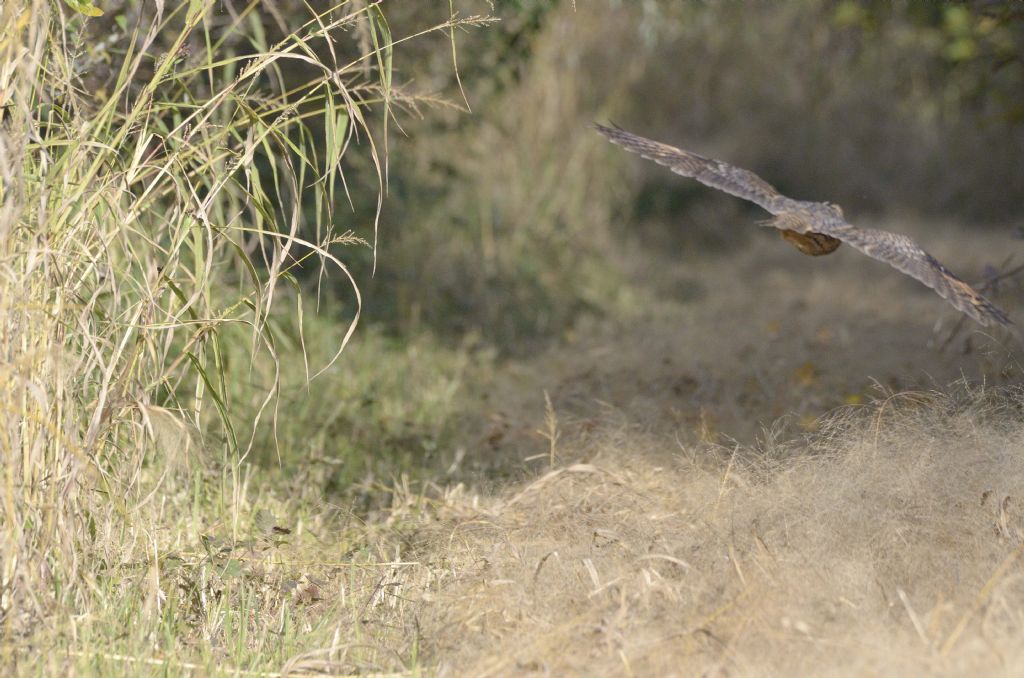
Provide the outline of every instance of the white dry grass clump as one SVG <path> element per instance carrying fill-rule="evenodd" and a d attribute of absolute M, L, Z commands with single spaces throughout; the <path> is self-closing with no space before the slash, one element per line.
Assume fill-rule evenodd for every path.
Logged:
<path fill-rule="evenodd" d="M 556 470 L 474 512 L 467 505 L 422 540 L 420 558 L 438 565 L 417 615 L 425 648 L 446 675 L 495 675 L 537 671 L 560 675 L 584 670 L 617 675 L 755 675 L 1019 673 L 1024 667 L 1024 583 L 1019 556 L 1024 548 L 1021 392 L 971 393 L 962 388 L 956 396 L 931 393 L 901 395 L 833 416 L 812 439 L 790 444 L 767 443 L 758 449 L 685 448 L 635 434 L 612 435 L 591 450 L 592 460 Z"/>

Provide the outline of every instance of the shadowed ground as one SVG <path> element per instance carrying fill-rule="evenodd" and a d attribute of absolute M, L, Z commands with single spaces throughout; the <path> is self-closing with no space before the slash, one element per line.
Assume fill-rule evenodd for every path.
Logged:
<path fill-rule="evenodd" d="M 696 248 L 653 256 L 650 250 L 626 255 L 637 259 L 635 316 L 620 324 L 577 328 L 566 346 L 535 359 L 535 381 L 508 380 L 496 402 L 530 399 L 509 409 L 544 409 L 542 390 L 548 391 L 559 414 L 568 420 L 615 417 L 665 434 L 703 428 L 703 435 L 722 435 L 749 444 L 763 428 L 777 427 L 782 416 L 804 431 L 814 431 L 814 419 L 838 406 L 865 403 L 895 391 L 941 388 L 961 378 L 992 385 L 1016 382 L 1020 367 L 1009 354 L 1015 340 L 1010 332 L 990 332 L 951 310 L 927 288 L 845 247 L 829 257 L 813 258 L 800 255 L 766 230 L 737 252 L 704 254 Z M 895 222 L 886 226 L 926 241 L 936 255 L 948 258 L 968 277 L 983 270 L 987 254 L 1011 250 L 1003 234 L 965 236 L 951 224 L 930 227 Z M 1000 298 L 1011 305 L 1018 290 L 1015 280 L 1002 285 Z M 722 228 L 750 228 L 739 220 Z"/>

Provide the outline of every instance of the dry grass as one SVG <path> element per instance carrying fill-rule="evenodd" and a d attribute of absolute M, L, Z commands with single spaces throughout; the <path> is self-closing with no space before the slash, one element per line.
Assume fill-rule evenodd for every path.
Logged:
<path fill-rule="evenodd" d="M 736 675 L 961 674 L 1015 675 L 1024 663 L 1024 597 L 1019 556 L 1024 552 L 1024 513 L 1021 502 L 1024 393 L 979 389 L 960 385 L 947 392 L 908 393 L 837 412 L 809 437 L 749 446 L 681 444 L 670 436 L 612 424 L 559 439 L 559 454 L 574 460 L 488 494 L 462 487 L 378 487 L 390 505 L 370 524 L 337 507 L 317 503 L 314 479 L 278 494 L 253 474 L 240 498 L 250 508 L 241 540 L 206 537 L 154 549 L 154 559 L 125 563 L 113 589 L 149 591 L 125 620 L 138 628 L 122 636 L 114 619 L 80 620 L 69 654 L 34 663 L 35 669 L 84 675 L 151 669 L 181 676 L 213 666 L 255 675 L 366 674 L 412 675 L 422 667 L 446 676 L 593 672 L 599 675 Z M 194 629 L 168 646 L 160 636 L 161 618 L 175 630 Z M 159 518 L 170 533 L 189 533 L 172 509 Z M 300 633 L 304 642 L 271 650 L 274 629 L 288 637 Z M 246 663 L 262 646 L 269 663 Z M 171 654 L 145 650 L 154 641 Z M 162 502 L 182 506 L 176 492 Z"/>
<path fill-rule="evenodd" d="M 422 565 L 401 582 L 428 656 L 444 675 L 503 675 L 527 672 L 668 675 L 719 673 L 742 675 L 1015 673 L 1021 662 L 1024 591 L 1019 585 L 1024 513 L 1020 510 L 1022 393 L 967 385 L 1018 381 L 1013 336 L 990 336 L 968 327 L 952 334 L 958 319 L 936 296 L 852 252 L 818 260 L 804 258 L 768 232 L 754 235 L 747 247 L 724 255 L 646 256 L 636 275 L 639 312 L 625 323 L 581 324 L 565 346 L 504 371 L 490 387 L 490 453 L 528 479 L 510 487 L 483 482 L 484 494 L 467 496 L 461 488 L 433 507 L 442 524 L 416 530 L 414 559 Z M 930 229 L 896 221 L 877 225 L 913 234 L 958 270 L 976 270 L 954 227 Z M 969 250 L 997 251 L 1000 237 L 978 235 Z M 549 471 L 556 439 L 559 466 Z"/>
<path fill-rule="evenodd" d="M 0 484 L 0 664 L 37 654 L 40 647 L 71 647 L 69 654 L 46 659 L 57 673 L 107 655 L 145 656 L 161 636 L 176 653 L 193 641 L 184 627 L 208 641 L 197 659 L 206 666 L 230 656 L 234 666 L 264 666 L 303 631 L 277 619 L 277 637 L 261 622 L 254 641 L 247 617 L 259 608 L 256 579 L 223 595 L 207 588 L 207 559 L 176 556 L 186 541 L 193 550 L 203 529 L 237 544 L 250 514 L 247 459 L 262 423 L 277 428 L 282 387 L 280 354 L 289 353 L 307 382 L 333 365 L 354 333 L 361 308 L 360 291 L 340 251 L 375 239 L 375 214 L 365 215 L 364 239 L 354 235 L 339 212 L 347 188 L 344 174 L 357 150 L 373 169 L 373 195 L 384 193 L 389 107 L 410 102 L 391 86 L 395 46 L 426 33 L 486 22 L 478 17 L 439 22 L 406 36 L 393 36 L 378 3 L 342 2 L 282 22 L 243 11 L 222 17 L 223 3 L 129 4 L 103 24 L 87 23 L 88 4 L 26 0 L 0 5 L 0 391 Z M 304 265 L 343 280 L 336 320 L 314 363 L 304 348 L 307 302 L 295 277 Z M 335 49 L 335 42 L 357 27 L 370 38 L 365 50 Z M 198 579 L 166 577 L 167 560 L 186 563 Z M 255 372 L 263 383 L 240 387 Z M 183 587 L 187 604 L 170 602 Z M 281 29 L 269 38 L 262 20 Z M 367 121 L 378 110 L 384 125 Z"/>
<path fill-rule="evenodd" d="M 1021 667 L 1024 590 L 1020 585 L 1024 519 L 1019 495 L 1024 404 L 1020 390 L 976 386 L 1018 380 L 1012 337 L 987 335 L 968 327 L 951 335 L 959 319 L 933 293 L 852 252 L 808 260 L 765 231 L 736 252 L 658 257 L 648 251 L 635 276 L 638 312 L 624 322 L 581 324 L 560 349 L 507 365 L 486 384 L 481 411 L 489 416 L 475 451 L 525 479 L 509 484 L 475 476 L 473 485 L 426 489 L 427 500 L 405 494 L 387 520 L 402 526 L 403 558 L 413 564 L 389 576 L 405 626 L 419 638 L 422 661 L 445 675 L 575 674 L 650 675 L 962 674 L 968 672 L 1015 674 Z M 960 230 L 893 221 L 876 225 L 913 234 L 958 271 L 981 269 L 970 253 L 999 250 L 999 235 L 977 235 L 963 248 Z M 1005 288 L 1000 298 L 1014 314 L 1013 293 Z"/>
<path fill-rule="evenodd" d="M 1016 673 L 1024 661 L 1024 595 L 1018 559 L 1024 549 L 1024 516 L 1019 489 L 1023 480 L 1021 393 L 960 390 L 954 396 L 912 392 L 834 415 L 806 442 L 745 447 L 678 446 L 661 436 L 645 436 L 627 427 L 573 448 L 586 461 L 559 468 L 494 497 L 451 500 L 442 513 L 456 513 L 417 535 L 416 558 L 432 566 L 431 579 L 407 582 L 403 595 L 414 599 L 425 651 L 438 662 L 441 675 L 504 675 L 526 672 L 558 674 L 592 672 L 602 675 L 759 675 Z"/>

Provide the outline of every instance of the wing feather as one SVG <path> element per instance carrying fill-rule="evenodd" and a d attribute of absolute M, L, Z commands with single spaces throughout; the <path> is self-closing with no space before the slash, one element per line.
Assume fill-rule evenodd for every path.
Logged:
<path fill-rule="evenodd" d="M 779 193 L 773 186 L 751 171 L 736 167 L 722 161 L 712 159 L 639 136 L 618 128 L 595 124 L 596 129 L 614 143 L 668 168 L 680 175 L 694 178 L 706 185 L 755 203 L 774 215 L 784 211 L 794 202 Z"/>
<path fill-rule="evenodd" d="M 983 325 L 1012 325 L 1005 313 L 951 272 L 907 236 L 874 229 L 859 228 L 845 222 L 839 213 L 822 215 L 813 209 L 825 204 L 798 202 L 783 195 L 753 172 L 632 134 L 618 128 L 595 125 L 598 131 L 614 143 L 662 165 L 683 176 L 694 178 L 706 185 L 755 203 L 779 217 L 766 223 L 784 231 L 789 230 L 800 234 L 815 233 L 833 237 L 876 259 L 887 263 L 931 288 L 955 307 Z"/>
<path fill-rule="evenodd" d="M 815 225 L 815 230 L 838 239 L 873 258 L 882 261 L 931 288 L 955 307 L 983 325 L 1012 325 L 1006 314 L 945 267 L 910 238 L 904 235 L 876 229 L 862 228 L 847 224 L 837 226 Z"/>

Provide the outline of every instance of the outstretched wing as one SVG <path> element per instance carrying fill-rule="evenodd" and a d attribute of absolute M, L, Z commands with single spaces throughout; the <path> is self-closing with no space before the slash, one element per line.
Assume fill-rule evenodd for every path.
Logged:
<path fill-rule="evenodd" d="M 848 224 L 838 226 L 816 225 L 815 230 L 838 239 L 871 257 L 889 264 L 898 270 L 918 280 L 934 290 L 955 307 L 983 325 L 1010 325 L 1011 321 L 1006 314 L 950 271 L 907 236 L 875 229 L 861 228 Z"/>
<path fill-rule="evenodd" d="M 792 200 L 782 195 L 772 186 L 754 173 L 718 160 L 708 158 L 642 137 L 617 128 L 595 124 L 596 129 L 614 143 L 662 165 L 683 176 L 694 178 L 706 185 L 755 203 L 773 214 L 779 214 L 792 205 Z"/>
<path fill-rule="evenodd" d="M 862 229 L 836 219 L 826 219 L 807 210 L 807 204 L 790 199 L 752 172 L 642 137 L 617 128 L 599 125 L 595 128 L 614 143 L 667 167 L 678 174 L 696 179 L 709 186 L 755 203 L 778 217 L 767 223 L 783 231 L 790 230 L 797 234 L 819 234 L 837 239 L 874 258 L 884 262 L 930 287 L 959 310 L 984 325 L 1011 325 L 1007 315 L 947 269 L 907 236 L 874 229 Z"/>

